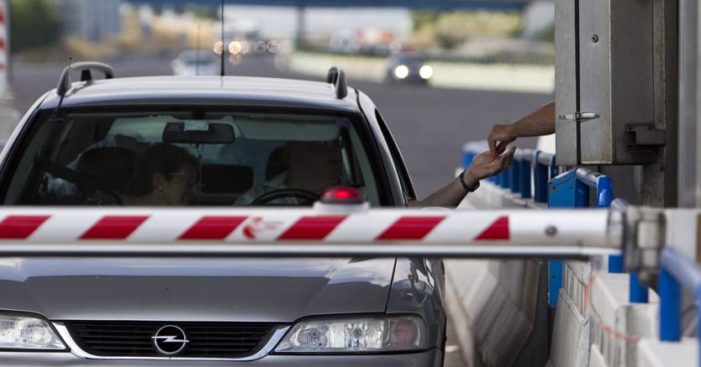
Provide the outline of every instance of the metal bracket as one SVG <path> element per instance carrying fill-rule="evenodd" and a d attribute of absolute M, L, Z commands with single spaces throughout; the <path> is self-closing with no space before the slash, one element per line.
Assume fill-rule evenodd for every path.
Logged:
<path fill-rule="evenodd" d="M 634 207 L 630 206 L 623 214 L 624 228 L 623 238 L 624 258 L 624 267 L 627 272 L 637 272 L 641 282 L 647 285 L 651 285 L 652 278 L 657 273 L 660 263 L 660 253 L 664 245 L 666 232 L 666 219 L 663 209 L 647 207 Z"/>
<path fill-rule="evenodd" d="M 666 135 L 664 130 L 658 129 L 651 123 L 642 123 L 640 124 L 628 124 L 626 127 L 626 133 L 628 137 L 627 141 L 629 146 L 638 147 L 653 147 L 665 145 L 665 141 Z"/>
<path fill-rule="evenodd" d="M 598 118 L 599 114 L 592 112 L 577 112 L 573 114 L 567 114 L 559 115 L 558 118 L 562 120 L 581 121 L 589 120 Z"/>

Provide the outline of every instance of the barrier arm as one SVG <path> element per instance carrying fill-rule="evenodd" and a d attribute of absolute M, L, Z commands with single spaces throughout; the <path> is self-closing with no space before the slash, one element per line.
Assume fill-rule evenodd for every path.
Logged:
<path fill-rule="evenodd" d="M 229 209 L 203 208 L 192 209 L 120 208 L 48 208 L 6 207 L 0 210 L 0 256 L 228 256 L 304 257 L 371 256 L 408 256 L 477 258 L 534 257 L 583 258 L 620 253 L 625 233 L 622 213 L 602 209 L 541 211 L 517 210 L 371 209 L 366 205 L 334 205 L 317 203 L 314 208 Z"/>

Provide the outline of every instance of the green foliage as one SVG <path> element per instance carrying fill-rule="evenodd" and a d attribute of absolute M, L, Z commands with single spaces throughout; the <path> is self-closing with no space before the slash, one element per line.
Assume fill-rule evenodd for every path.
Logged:
<path fill-rule="evenodd" d="M 215 20 L 219 18 L 217 9 L 215 6 L 197 5 L 198 6 L 193 6 L 188 9 L 198 18 L 201 19 L 213 19 Z"/>
<path fill-rule="evenodd" d="M 555 31 L 554 24 L 549 27 L 541 32 L 535 35 L 534 39 L 547 42 L 554 43 L 555 39 Z"/>
<path fill-rule="evenodd" d="M 429 26 L 435 23 L 439 16 L 439 13 L 434 11 L 415 11 L 411 13 L 412 22 L 414 31 L 418 31 L 425 27 L 425 26 Z"/>
<path fill-rule="evenodd" d="M 430 12 L 412 12 L 412 18 L 414 25 L 414 37 L 423 40 L 431 37 L 441 48 L 451 49 L 459 46 L 473 37 L 499 37 L 508 38 L 519 34 L 521 29 L 521 15 L 516 12 L 459 11 L 442 13 Z"/>
<path fill-rule="evenodd" d="M 55 44 L 60 40 L 61 34 L 61 26 L 58 12 L 56 2 L 51 0 L 11 0 L 9 3 L 10 19 L 10 40 L 12 49 L 11 53 L 17 53 L 22 51 Z"/>

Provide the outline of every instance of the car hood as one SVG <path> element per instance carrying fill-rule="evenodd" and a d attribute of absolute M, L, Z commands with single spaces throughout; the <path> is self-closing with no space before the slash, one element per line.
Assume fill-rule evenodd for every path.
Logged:
<path fill-rule="evenodd" d="M 0 259 L 0 309 L 39 313 L 52 320 L 108 320 L 292 322 L 304 316 L 347 313 L 382 313 L 386 307 L 395 261 L 391 259 L 163 259 L 138 258 L 118 259 L 102 258 L 28 259 Z"/>

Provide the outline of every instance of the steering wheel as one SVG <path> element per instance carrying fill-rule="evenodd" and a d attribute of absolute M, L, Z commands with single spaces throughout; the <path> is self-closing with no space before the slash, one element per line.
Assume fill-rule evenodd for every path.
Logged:
<path fill-rule="evenodd" d="M 277 200 L 284 198 L 295 198 L 300 199 L 299 205 L 311 205 L 320 198 L 320 195 L 310 191 L 302 189 L 290 188 L 282 188 L 280 189 L 276 189 L 265 193 L 257 197 L 249 204 L 250 206 L 261 205 L 265 205 Z M 290 205 L 288 204 L 275 204 L 278 205 Z"/>

